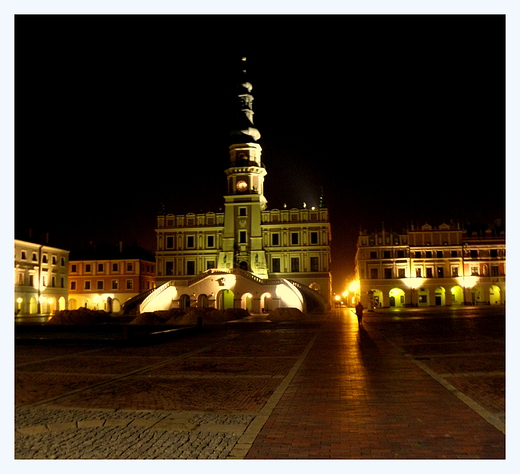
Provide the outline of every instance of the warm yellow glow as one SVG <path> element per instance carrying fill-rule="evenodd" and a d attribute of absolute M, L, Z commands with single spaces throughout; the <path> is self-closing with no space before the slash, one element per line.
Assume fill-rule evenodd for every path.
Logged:
<path fill-rule="evenodd" d="M 409 288 L 414 289 L 421 287 L 425 279 L 423 278 L 418 278 L 414 277 L 416 278 L 411 278 L 403 279 L 403 281 Z"/>
<path fill-rule="evenodd" d="M 351 292 L 355 293 L 359 291 L 360 287 L 360 283 L 359 280 L 355 280 L 351 282 L 348 288 L 348 291 Z"/>
<path fill-rule="evenodd" d="M 480 277 L 476 276 L 466 276 L 464 277 L 460 277 L 456 279 L 461 287 L 466 288 L 471 288 L 475 286 L 478 282 Z"/>
<path fill-rule="evenodd" d="M 19 297 L 18 299 L 17 297 L 17 303 L 22 303 L 23 302 L 23 298 Z"/>
<path fill-rule="evenodd" d="M 337 295 L 333 298 L 337 301 L 340 301 L 341 297 L 338 295 Z"/>
<path fill-rule="evenodd" d="M 349 291 L 347 291 L 349 290 L 345 291 L 342 293 L 342 297 L 346 298 L 347 296 L 348 298 Z"/>

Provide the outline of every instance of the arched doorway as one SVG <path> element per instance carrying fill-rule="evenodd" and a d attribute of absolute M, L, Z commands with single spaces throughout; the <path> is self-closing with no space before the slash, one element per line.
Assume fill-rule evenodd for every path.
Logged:
<path fill-rule="evenodd" d="M 272 303 L 271 294 L 269 293 L 264 293 L 261 297 L 261 309 L 262 313 L 266 313 L 273 309 L 272 307 Z"/>
<path fill-rule="evenodd" d="M 382 307 L 383 299 L 383 294 L 381 290 L 373 289 L 371 289 L 368 293 L 368 310 L 371 311 L 378 308 Z"/>
<path fill-rule="evenodd" d="M 464 296 L 462 287 L 461 287 L 457 285 L 451 288 L 452 301 L 452 305 L 462 305 L 464 301 Z"/>
<path fill-rule="evenodd" d="M 69 300 L 69 309 L 72 310 L 76 310 L 77 308 L 77 300 L 73 298 Z"/>
<path fill-rule="evenodd" d="M 398 288 L 394 288 L 390 290 L 389 295 L 389 301 L 390 307 L 403 307 L 405 302 L 405 293 L 402 289 Z"/>
<path fill-rule="evenodd" d="M 251 293 L 246 293 L 242 295 L 241 301 L 241 305 L 242 309 L 245 309 L 250 312 L 252 311 L 252 301 L 253 297 Z"/>
<path fill-rule="evenodd" d="M 200 294 L 197 300 L 197 306 L 200 308 L 204 308 L 208 307 L 208 296 L 205 294 Z"/>
<path fill-rule="evenodd" d="M 221 291 L 218 296 L 218 309 L 224 310 L 230 308 L 234 308 L 234 294 L 231 290 L 227 289 Z"/>
<path fill-rule="evenodd" d="M 247 262 L 245 261 L 241 261 L 239 265 L 239 268 L 244 271 L 248 271 L 249 267 Z"/>
<path fill-rule="evenodd" d="M 492 285 L 489 290 L 489 300 L 491 305 L 496 304 L 501 304 L 501 288 L 496 285 Z"/>
<path fill-rule="evenodd" d="M 445 297 L 445 288 L 440 286 L 438 286 L 435 290 L 435 306 L 443 306 L 446 304 Z"/>
<path fill-rule="evenodd" d="M 65 310 L 66 306 L 66 302 L 64 297 L 60 297 L 58 301 L 58 310 L 61 311 Z"/>
<path fill-rule="evenodd" d="M 191 303 L 189 295 L 185 294 L 184 294 L 180 296 L 179 301 L 179 307 L 180 309 L 184 309 L 189 308 Z"/>
<path fill-rule="evenodd" d="M 38 306 L 37 303 L 36 298 L 32 297 L 30 300 L 29 307 L 29 314 L 36 314 L 38 310 Z"/>

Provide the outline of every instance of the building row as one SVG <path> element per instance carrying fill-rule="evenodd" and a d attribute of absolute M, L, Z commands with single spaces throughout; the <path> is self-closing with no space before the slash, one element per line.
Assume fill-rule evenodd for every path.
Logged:
<path fill-rule="evenodd" d="M 14 253 L 15 315 L 21 316 L 41 314 L 50 315 L 59 310 L 86 308 L 118 313 L 125 302 L 148 290 L 155 289 L 155 258 L 137 246 L 119 247 L 114 246 L 92 247 L 84 251 L 74 252 L 40 244 L 15 239 Z"/>
<path fill-rule="evenodd" d="M 361 232 L 358 238 L 356 258 L 356 275 L 360 285 L 359 296 L 363 305 L 370 310 L 382 307 L 405 307 L 446 306 L 490 304 L 505 304 L 506 294 L 506 259 L 505 236 L 500 224 L 476 231 L 470 227 L 464 228 L 457 224 L 444 224 L 435 227 L 426 224 L 420 227 L 413 227 L 400 233 L 386 231 L 382 229 L 373 233 Z"/>

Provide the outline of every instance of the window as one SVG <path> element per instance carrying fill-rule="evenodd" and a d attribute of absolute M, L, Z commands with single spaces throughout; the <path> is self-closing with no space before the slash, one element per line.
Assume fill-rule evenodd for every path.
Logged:
<path fill-rule="evenodd" d="M 34 286 L 34 275 L 29 275 L 29 286 Z"/>
<path fill-rule="evenodd" d="M 428 278 L 432 278 L 433 276 L 433 269 L 431 268 L 426 268 L 426 277 Z"/>
<path fill-rule="evenodd" d="M 415 258 L 421 258 L 421 252 L 419 251 L 415 251 Z"/>
<path fill-rule="evenodd" d="M 299 258 L 297 257 L 292 257 L 291 260 L 291 271 L 294 272 L 299 272 L 300 262 Z"/>
<path fill-rule="evenodd" d="M 174 247 L 174 237 L 172 236 L 167 236 L 166 239 L 166 248 L 170 249 Z"/>
<path fill-rule="evenodd" d="M 35 254 L 34 252 L 32 255 L 32 260 L 33 262 L 37 262 L 38 261 L 37 256 L 36 252 Z"/>
<path fill-rule="evenodd" d="M 491 249 L 490 252 L 490 257 L 495 258 L 499 257 L 498 256 L 498 250 L 496 249 Z"/>
<path fill-rule="evenodd" d="M 104 283 L 101 279 L 101 281 L 97 281 L 97 289 L 99 290 L 103 290 L 104 288 Z"/>
<path fill-rule="evenodd" d="M 318 272 L 319 270 L 319 258 L 317 257 L 311 257 L 310 259 L 310 263 L 311 271 L 314 272 Z"/>
<path fill-rule="evenodd" d="M 64 277 L 61 277 L 60 280 L 60 286 L 61 288 L 65 288 L 65 281 Z"/>
<path fill-rule="evenodd" d="M 129 279 L 127 280 L 126 281 L 126 289 L 128 290 L 132 290 L 133 288 L 133 280 Z"/>
<path fill-rule="evenodd" d="M 19 286 L 23 286 L 24 280 L 23 275 L 24 274 L 20 273 L 18 275 L 18 284 Z"/>
<path fill-rule="evenodd" d="M 391 279 L 392 277 L 392 269 L 390 268 L 385 268 L 384 271 L 384 278 L 387 279 Z"/>
<path fill-rule="evenodd" d="M 77 271 L 77 266 L 76 264 L 72 264 L 71 267 L 71 273 L 76 273 Z"/>
<path fill-rule="evenodd" d="M 405 251 L 403 250 L 398 250 L 397 253 L 397 257 L 400 258 L 405 258 Z"/>
<path fill-rule="evenodd" d="M 48 258 L 47 254 L 43 254 L 42 259 L 42 263 L 46 263 L 44 264 L 48 263 Z"/>
<path fill-rule="evenodd" d="M 133 272 L 133 263 L 127 263 L 127 264 L 126 268 L 127 272 Z"/>
<path fill-rule="evenodd" d="M 432 251 L 426 251 L 426 258 L 432 258 Z"/>
<path fill-rule="evenodd" d="M 272 246 L 278 246 L 279 244 L 279 234 L 277 233 L 273 233 L 271 236 L 271 242 Z"/>
<path fill-rule="evenodd" d="M 54 287 L 52 288 L 56 287 L 56 278 L 55 276 L 51 276 L 51 287 Z"/>
<path fill-rule="evenodd" d="M 84 289 L 86 290 L 90 290 L 91 288 L 91 282 L 89 281 L 85 281 L 84 284 Z"/>
<path fill-rule="evenodd" d="M 477 266 L 472 266 L 471 269 L 471 275 L 474 276 L 479 276 L 479 270 Z"/>
<path fill-rule="evenodd" d="M 373 259 L 377 259 L 377 252 L 375 251 L 371 251 L 370 254 L 370 258 Z"/>
<path fill-rule="evenodd" d="M 458 266 L 453 266 L 452 269 L 452 277 L 456 277 L 460 276 L 458 274 L 458 270 L 459 270 Z"/>
<path fill-rule="evenodd" d="M 169 261 L 165 262 L 165 274 L 168 275 L 173 275 L 174 273 L 174 262 L 172 261 Z"/>
<path fill-rule="evenodd" d="M 26 260 L 26 252 L 27 251 L 23 250 L 21 252 L 21 258 L 22 260 Z"/>
<path fill-rule="evenodd" d="M 478 258 L 478 250 L 471 250 L 470 253 L 471 258 Z"/>
<path fill-rule="evenodd" d="M 370 278 L 373 279 L 378 279 L 378 269 L 376 268 L 371 268 L 370 271 Z"/>
<path fill-rule="evenodd" d="M 422 270 L 421 268 L 417 268 L 415 269 L 416 277 L 421 278 L 422 276 Z"/>
<path fill-rule="evenodd" d="M 186 266 L 187 270 L 186 274 L 189 275 L 194 275 L 195 273 L 195 261 L 191 261 L 191 260 L 186 262 Z"/>
<path fill-rule="evenodd" d="M 194 241 L 195 243 L 195 239 L 194 236 L 187 236 L 187 239 L 186 244 L 187 248 L 194 248 L 195 246 Z"/>
<path fill-rule="evenodd" d="M 443 251 L 441 250 L 442 251 L 438 251 L 436 252 L 437 258 L 443 258 Z"/>
<path fill-rule="evenodd" d="M 118 280 L 112 280 L 111 285 L 111 289 L 114 290 L 118 290 L 119 288 L 119 284 Z"/>
<path fill-rule="evenodd" d="M 292 232 L 291 235 L 291 244 L 294 245 L 298 245 L 299 241 L 299 234 L 296 232 Z"/>
<path fill-rule="evenodd" d="M 387 250 L 386 249 L 383 253 L 383 258 L 387 258 L 385 259 L 391 258 L 391 251 Z"/>
<path fill-rule="evenodd" d="M 98 263 L 98 272 L 103 272 L 104 270 L 104 264 L 102 263 Z"/>
<path fill-rule="evenodd" d="M 451 257 L 454 258 L 458 257 L 458 251 L 454 250 L 452 250 L 451 253 Z"/>
<path fill-rule="evenodd" d="M 77 285 L 76 281 L 71 281 L 70 284 L 70 288 L 71 290 L 75 290 L 77 289 Z"/>
<path fill-rule="evenodd" d="M 276 273 L 280 272 L 280 258 L 273 258 L 272 261 L 272 271 Z"/>
<path fill-rule="evenodd" d="M 91 272 L 91 264 L 86 264 L 85 267 L 85 271 L 86 273 Z"/>
<path fill-rule="evenodd" d="M 315 245 L 319 243 L 319 236 L 318 232 L 311 232 L 310 234 L 310 238 L 311 244 L 313 244 Z"/>
<path fill-rule="evenodd" d="M 213 260 L 209 261 L 207 261 L 206 268 L 207 270 L 214 269 L 215 267 L 215 261 Z"/>
<path fill-rule="evenodd" d="M 247 208 L 245 207 L 240 207 L 239 210 L 239 216 L 247 216 Z"/>
<path fill-rule="evenodd" d="M 214 236 L 212 235 L 208 236 L 207 237 L 207 247 L 210 248 L 214 248 L 215 245 L 214 240 Z"/>
<path fill-rule="evenodd" d="M 437 270 L 437 274 L 438 278 L 443 278 L 444 276 L 444 267 L 438 267 Z"/>
<path fill-rule="evenodd" d="M 247 243 L 247 231 L 241 230 L 239 232 L 239 243 L 243 244 Z"/>
<path fill-rule="evenodd" d="M 405 270 L 404 268 L 399 268 L 398 271 L 398 278 L 404 278 L 406 277 Z"/>
<path fill-rule="evenodd" d="M 54 254 L 51 258 L 51 261 L 52 265 L 56 265 L 57 263 L 57 258 Z"/>
<path fill-rule="evenodd" d="M 118 272 L 119 270 L 119 264 L 117 263 L 113 263 L 112 266 L 112 271 L 114 272 Z"/>
<path fill-rule="evenodd" d="M 495 277 L 499 276 L 499 266 L 497 265 L 491 265 L 491 276 Z"/>

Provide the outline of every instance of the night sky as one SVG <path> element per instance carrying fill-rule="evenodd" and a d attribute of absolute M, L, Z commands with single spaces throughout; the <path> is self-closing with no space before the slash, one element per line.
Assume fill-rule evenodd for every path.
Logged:
<path fill-rule="evenodd" d="M 333 289 L 340 292 L 354 273 L 355 245 L 360 228 L 401 231 L 409 222 L 439 224 L 452 221 L 483 223 L 505 218 L 505 16 L 388 15 L 282 16 L 83 16 L 17 16 L 15 23 L 15 236 L 25 239 L 30 228 L 34 237 L 49 234 L 51 245 L 74 250 L 92 243 L 134 242 L 154 252 L 156 216 L 162 205 L 171 213 L 218 211 L 223 205 L 228 163 L 228 139 L 239 58 L 246 53 L 248 77 L 253 86 L 255 124 L 259 131 L 266 170 L 265 192 L 269 208 L 316 206 L 323 187 L 332 227 Z"/>

